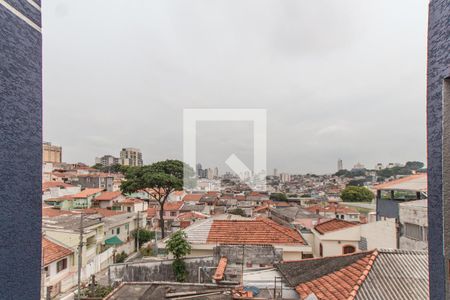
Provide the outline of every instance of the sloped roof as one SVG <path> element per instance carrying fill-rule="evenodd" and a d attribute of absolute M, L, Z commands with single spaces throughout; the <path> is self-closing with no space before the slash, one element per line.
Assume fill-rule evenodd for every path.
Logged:
<path fill-rule="evenodd" d="M 61 259 L 68 256 L 73 253 L 73 251 L 54 242 L 46 238 L 42 238 L 43 263 L 43 266 L 46 266 L 53 262 Z"/>
<path fill-rule="evenodd" d="M 185 201 L 196 201 L 196 202 L 200 201 L 203 196 L 203 194 L 188 194 L 184 196 L 182 200 Z"/>
<path fill-rule="evenodd" d="M 209 217 L 206 215 L 198 212 L 192 211 L 190 212 L 182 213 L 176 218 L 179 220 L 200 219 L 206 219 Z"/>
<path fill-rule="evenodd" d="M 74 198 L 85 198 L 98 193 L 102 192 L 104 190 L 101 188 L 88 188 L 72 196 Z"/>
<path fill-rule="evenodd" d="M 184 201 L 178 201 L 174 202 L 166 202 L 164 205 L 164 210 L 167 211 L 176 211 L 180 210 L 184 203 L 182 202 Z"/>
<path fill-rule="evenodd" d="M 42 217 L 52 218 L 53 217 L 57 217 L 57 216 L 73 214 L 71 211 L 62 210 L 51 207 L 43 207 L 42 210 Z"/>
<path fill-rule="evenodd" d="M 359 225 L 358 223 L 343 220 L 339 219 L 332 219 L 327 221 L 326 221 L 314 226 L 314 229 L 321 234 L 323 234 L 334 231 L 346 228 L 353 227 Z"/>
<path fill-rule="evenodd" d="M 94 199 L 97 201 L 110 201 L 121 196 L 121 191 L 115 191 L 111 192 L 109 191 L 105 191 L 103 192 Z"/>
<path fill-rule="evenodd" d="M 104 208 L 87 208 L 89 209 L 84 209 L 81 211 L 87 214 L 98 214 L 104 217 L 109 217 L 117 215 L 124 214 L 125 212 L 117 210 L 112 210 Z"/>
<path fill-rule="evenodd" d="M 72 187 L 76 187 L 73 185 L 62 182 L 52 181 L 42 182 L 42 191 L 44 191 L 50 188 L 56 187 L 65 188 Z"/>
<path fill-rule="evenodd" d="M 358 299 L 362 300 L 377 299 L 389 300 L 428 299 L 428 266 L 426 251 L 388 250 L 381 249 L 332 257 L 308 259 L 277 264 L 276 267 L 289 284 L 294 287 L 302 300 L 312 293 L 320 300 L 334 299 L 339 300 L 347 300 Z"/>
<path fill-rule="evenodd" d="M 412 175 L 401 178 L 377 185 L 374 188 L 378 190 L 406 190 L 426 192 L 427 190 L 427 174 L 415 174 L 417 175 Z"/>
<path fill-rule="evenodd" d="M 419 299 L 428 299 L 428 256 L 427 251 L 389 250 L 380 250 L 373 266 L 364 282 L 356 295 L 356 299 L 361 300 L 377 299 L 394 300 Z"/>
<path fill-rule="evenodd" d="M 297 231 L 280 225 L 266 218 L 261 218 L 254 220 L 214 220 L 208 234 L 207 243 L 242 244 L 305 244 L 305 243 L 302 237 Z"/>

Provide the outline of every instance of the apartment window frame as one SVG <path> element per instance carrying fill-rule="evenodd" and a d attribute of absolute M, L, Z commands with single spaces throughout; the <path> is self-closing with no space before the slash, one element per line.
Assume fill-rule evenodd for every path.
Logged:
<path fill-rule="evenodd" d="M 67 258 L 64 258 L 60 260 L 56 263 L 56 269 L 57 273 L 59 273 L 63 271 L 68 268 L 68 265 Z"/>
<path fill-rule="evenodd" d="M 424 241 L 424 227 L 420 225 L 412 223 L 406 222 L 404 224 L 404 236 L 410 239 L 418 241 Z"/>

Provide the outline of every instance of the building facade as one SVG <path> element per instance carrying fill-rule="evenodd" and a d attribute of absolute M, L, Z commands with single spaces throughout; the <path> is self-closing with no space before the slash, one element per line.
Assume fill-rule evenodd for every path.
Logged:
<path fill-rule="evenodd" d="M 139 149 L 135 148 L 123 148 L 120 153 L 120 163 L 125 166 L 142 166 L 143 164 L 142 153 Z"/>
<path fill-rule="evenodd" d="M 38 299 L 40 295 L 41 263 L 41 206 L 42 154 L 42 46 L 40 0 L 1 0 L 0 5 L 0 120 L 0 156 L 2 160 L 0 171 L 0 179 L 2 183 L 0 190 L 0 198 L 9 200 L 0 202 L 0 234 L 3 245 L 12 245 L 21 251 L 11 251 L 9 247 L 0 247 L 0 267 L 1 299 Z M 17 218 L 17 212 L 23 214 L 27 218 Z"/>
<path fill-rule="evenodd" d="M 96 164 L 100 164 L 104 166 L 109 166 L 116 165 L 120 163 L 120 159 L 111 155 L 105 155 L 101 157 L 96 157 L 95 162 Z"/>
<path fill-rule="evenodd" d="M 53 145 L 49 142 L 44 142 L 43 145 L 43 162 L 46 163 L 61 163 L 62 161 L 62 147 L 60 146 Z"/>

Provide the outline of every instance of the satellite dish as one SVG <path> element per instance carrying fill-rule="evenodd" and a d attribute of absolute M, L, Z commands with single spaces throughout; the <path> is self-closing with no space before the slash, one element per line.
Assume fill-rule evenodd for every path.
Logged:
<path fill-rule="evenodd" d="M 312 293 L 308 295 L 304 300 L 319 300 L 315 294 L 313 293 Z"/>

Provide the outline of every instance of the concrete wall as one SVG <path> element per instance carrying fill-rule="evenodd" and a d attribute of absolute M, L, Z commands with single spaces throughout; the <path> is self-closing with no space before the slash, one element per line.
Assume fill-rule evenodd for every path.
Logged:
<path fill-rule="evenodd" d="M 164 261 L 145 262 L 141 262 L 110 265 L 109 270 L 110 278 L 111 282 L 118 281 L 134 282 L 149 281 L 176 281 L 175 276 L 173 272 L 172 265 L 173 260 L 162 260 Z M 185 282 L 198 282 L 198 275 L 199 267 L 216 267 L 213 257 L 209 256 L 210 257 L 205 257 L 189 258 L 185 259 L 186 266 L 188 271 L 188 275 Z"/>
<path fill-rule="evenodd" d="M 428 210 L 426 207 L 422 207 L 406 205 L 400 205 L 400 218 L 399 220 L 401 225 L 399 243 L 399 249 L 416 250 L 428 250 L 428 240 L 416 240 L 405 236 L 405 223 L 409 223 L 418 225 L 422 227 L 422 230 L 427 230 L 424 228 L 428 228 Z"/>
<path fill-rule="evenodd" d="M 371 250 L 377 248 L 397 248 L 397 241 L 396 224 L 394 219 L 389 219 L 387 220 L 379 221 L 365 224 L 360 226 L 361 232 L 361 237 L 364 237 L 367 241 L 367 250 Z"/>
<path fill-rule="evenodd" d="M 429 245 L 430 299 L 444 299 L 446 287 L 448 275 L 448 261 L 450 254 L 450 225 L 444 230 L 443 219 L 450 220 L 449 215 L 443 218 L 443 203 L 442 199 L 443 187 L 443 182 L 450 182 L 450 166 L 448 156 L 443 157 L 443 108 L 443 80 L 450 77 L 450 41 L 449 37 L 450 25 L 450 6 L 447 0 L 431 0 L 429 6 L 428 49 L 427 92 L 427 128 L 428 144 L 427 148 L 428 158 L 427 164 L 428 172 L 428 195 Z M 445 197 L 445 211 L 450 212 L 449 197 Z M 450 155 L 450 143 L 446 142 L 446 153 Z M 447 251 L 447 259 L 444 259 L 444 250 Z M 449 123 L 445 123 L 444 128 L 448 129 Z M 448 105 L 446 100 L 444 105 Z M 445 165 L 443 168 L 443 160 Z"/>
<path fill-rule="evenodd" d="M 282 249 L 271 246 L 259 245 L 246 245 L 244 249 L 241 245 L 222 245 L 214 248 L 213 253 L 215 258 L 217 262 L 223 256 L 227 257 L 229 262 L 241 264 L 243 255 L 245 263 L 250 262 L 253 264 L 258 264 L 271 265 L 275 263 L 281 262 L 284 257 Z M 302 259 L 300 254 L 300 258 L 298 258 L 299 252 L 293 254 L 298 259 Z"/>
<path fill-rule="evenodd" d="M 0 3 L 0 144 L 0 238 L 2 245 L 0 249 L 0 293 L 2 299 L 38 299 L 40 295 L 41 261 L 41 247 L 42 139 L 42 61 L 41 12 L 25 0 L 5 0 Z M 21 14 L 22 18 L 18 15 L 17 11 Z"/>

